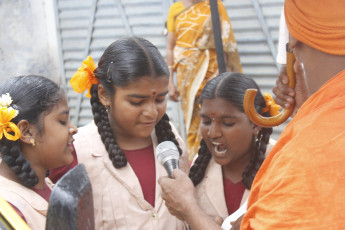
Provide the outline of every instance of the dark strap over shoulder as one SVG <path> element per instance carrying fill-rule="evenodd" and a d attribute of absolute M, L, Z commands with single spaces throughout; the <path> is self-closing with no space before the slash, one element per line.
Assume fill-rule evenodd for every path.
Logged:
<path fill-rule="evenodd" d="M 219 71 L 219 74 L 225 72 L 226 72 L 226 67 L 224 57 L 224 53 L 222 41 L 221 32 L 220 21 L 219 17 L 218 4 L 217 0 L 209 0 L 210 2 L 211 14 L 212 22 L 214 37 L 215 44 L 216 50 L 218 67 Z"/>

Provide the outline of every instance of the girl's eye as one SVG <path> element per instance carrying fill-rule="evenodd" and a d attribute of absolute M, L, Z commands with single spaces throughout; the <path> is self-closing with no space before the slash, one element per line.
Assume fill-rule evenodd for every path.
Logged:
<path fill-rule="evenodd" d="M 210 125 L 211 124 L 211 120 L 209 119 L 207 119 L 203 118 L 202 120 L 202 124 L 206 125 Z"/>
<path fill-rule="evenodd" d="M 60 121 L 59 120 L 60 124 L 65 125 L 68 123 L 65 121 Z"/>
<path fill-rule="evenodd" d="M 224 125 L 228 127 L 234 126 L 236 124 L 233 122 L 223 122 Z"/>
<path fill-rule="evenodd" d="M 135 106 L 138 106 L 142 104 L 142 101 L 138 102 L 130 101 L 130 105 L 131 104 Z"/>
<path fill-rule="evenodd" d="M 164 95 L 157 97 L 156 100 L 157 103 L 163 103 L 166 99 L 167 98 L 166 95 Z"/>
<path fill-rule="evenodd" d="M 163 103 L 165 101 L 165 97 L 164 99 L 156 99 L 156 102 L 159 103 Z"/>

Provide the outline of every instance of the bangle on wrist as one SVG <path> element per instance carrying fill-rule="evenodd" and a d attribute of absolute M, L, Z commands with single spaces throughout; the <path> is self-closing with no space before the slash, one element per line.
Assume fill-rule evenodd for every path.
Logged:
<path fill-rule="evenodd" d="M 169 65 L 168 67 L 169 69 L 173 69 L 173 65 Z"/>

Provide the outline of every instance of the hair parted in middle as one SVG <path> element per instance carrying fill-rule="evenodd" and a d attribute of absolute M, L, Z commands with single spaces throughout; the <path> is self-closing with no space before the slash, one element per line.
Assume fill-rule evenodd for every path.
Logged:
<path fill-rule="evenodd" d="M 225 72 L 207 82 L 200 96 L 200 102 L 201 106 L 204 99 L 211 99 L 220 98 L 226 100 L 242 112 L 244 113 L 243 102 L 244 96 L 247 89 L 252 88 L 257 89 L 258 92 L 255 98 L 255 107 L 257 111 L 262 111 L 266 106 L 265 100 L 254 80 L 241 73 L 233 73 Z M 262 163 L 265 158 L 265 153 L 270 136 L 272 132 L 272 128 L 262 128 L 258 133 L 256 140 L 253 137 L 252 151 L 250 161 L 246 167 L 242 175 L 242 182 L 247 189 L 250 189 L 254 178 Z M 198 156 L 190 170 L 189 176 L 193 182 L 195 186 L 201 182 L 205 174 L 205 172 L 212 156 L 206 145 L 205 140 L 201 139 L 200 148 L 198 152 Z M 260 115 L 269 116 L 269 112 L 265 112 Z"/>
<path fill-rule="evenodd" d="M 125 87 L 143 77 L 150 77 L 154 78 L 165 77 L 169 78 L 169 70 L 164 58 L 153 44 L 144 38 L 136 37 L 130 37 L 117 40 L 107 47 L 100 59 L 97 67 L 94 71 L 94 75 L 105 89 L 110 98 L 114 98 L 116 87 Z M 98 94 L 98 84 L 93 84 L 90 91 L 91 97 L 90 101 L 95 123 L 98 128 L 99 133 L 111 160 L 115 168 L 120 168 L 127 165 L 127 160 L 123 152 L 118 145 L 116 141 L 116 135 L 114 136 L 112 132 L 107 112 L 105 107 L 100 102 Z M 177 141 L 170 125 L 168 116 L 165 114 L 155 127 L 158 143 L 169 140 L 175 143 L 178 148 L 181 156 L 182 152 Z"/>

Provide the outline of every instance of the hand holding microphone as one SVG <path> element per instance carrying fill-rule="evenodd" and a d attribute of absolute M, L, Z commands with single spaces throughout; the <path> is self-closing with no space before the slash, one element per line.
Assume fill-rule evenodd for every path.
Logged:
<path fill-rule="evenodd" d="M 180 158 L 179 152 L 176 145 L 173 142 L 169 141 L 164 141 L 159 144 L 156 149 L 156 156 L 159 162 L 163 165 L 167 172 L 170 178 L 172 178 L 172 173 L 174 169 L 179 168 L 179 156 Z"/>
<path fill-rule="evenodd" d="M 196 207 L 198 207 L 194 185 L 188 176 L 185 172 L 179 169 L 179 152 L 176 146 L 172 141 L 166 141 L 159 144 L 156 149 L 156 155 L 158 160 L 165 168 L 170 178 L 163 176 L 159 178 L 158 182 L 162 188 L 162 192 L 161 194 L 162 198 L 165 202 L 165 204 L 171 214 L 182 220 L 186 220 L 189 215 L 188 213 Z M 171 179 L 173 170 L 175 170 L 174 175 L 174 179 Z M 183 168 L 184 162 L 180 162 L 183 164 L 181 165 Z"/>
<path fill-rule="evenodd" d="M 185 220 L 185 214 L 189 206 L 188 204 L 194 200 L 196 200 L 195 197 L 194 187 L 192 182 L 189 178 L 187 174 L 180 170 L 176 170 L 174 173 L 175 178 L 171 180 L 172 176 L 172 172 L 176 169 L 179 169 L 179 159 L 180 157 L 179 152 L 176 146 L 173 142 L 169 141 L 164 141 L 157 146 L 156 151 L 156 156 L 159 162 L 163 165 L 167 172 L 170 178 L 165 177 L 167 176 L 160 177 L 158 181 L 162 189 L 162 198 L 165 202 L 165 204 L 171 214 L 182 220 Z"/>
<path fill-rule="evenodd" d="M 170 178 L 163 176 L 158 179 L 158 183 L 160 184 L 162 190 L 161 192 L 161 196 L 164 201 L 166 206 L 171 214 L 182 220 L 187 221 L 192 226 L 196 226 L 192 229 L 210 229 L 213 227 L 217 227 L 212 229 L 219 229 L 219 227 L 202 209 L 199 205 L 198 202 L 194 186 L 187 173 L 179 169 L 179 152 L 175 144 L 170 141 L 166 141 L 159 144 L 156 149 L 156 155 L 158 160 L 165 168 Z M 174 175 L 174 179 L 171 179 L 173 170 L 175 170 Z M 202 224 L 200 220 L 201 219 L 205 220 Z M 182 162 L 182 168 L 185 163 Z"/>

